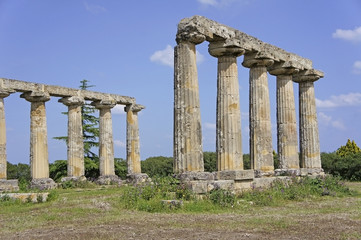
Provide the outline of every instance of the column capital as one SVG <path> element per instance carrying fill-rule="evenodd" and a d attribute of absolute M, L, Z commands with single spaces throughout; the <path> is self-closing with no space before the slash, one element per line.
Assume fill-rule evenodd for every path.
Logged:
<path fill-rule="evenodd" d="M 243 66 L 248 68 L 260 66 L 268 67 L 272 65 L 273 65 L 274 61 L 275 60 L 270 57 L 262 54 L 263 53 L 257 52 L 251 52 L 253 53 L 248 53 L 244 55 L 244 60 L 242 64 Z"/>
<path fill-rule="evenodd" d="M 130 111 L 135 112 L 139 112 L 143 109 L 145 109 L 145 106 L 138 104 L 129 104 L 131 105 L 127 105 L 124 107 L 124 111 L 126 112 Z"/>
<path fill-rule="evenodd" d="M 72 96 L 70 97 L 64 97 L 58 100 L 58 102 L 62 103 L 67 106 L 71 106 L 75 105 L 76 106 L 80 106 L 84 104 L 84 98 L 79 96 Z"/>
<path fill-rule="evenodd" d="M 277 62 L 267 68 L 268 72 L 272 75 L 278 76 L 281 75 L 292 75 L 297 73 L 301 70 L 298 68 L 294 67 L 288 62 Z"/>
<path fill-rule="evenodd" d="M 324 73 L 321 71 L 314 69 L 308 69 L 310 70 L 306 70 L 300 71 L 300 72 L 293 75 L 293 81 L 298 83 L 305 82 L 312 82 L 316 81 L 320 78 L 322 78 L 324 77 Z"/>
<path fill-rule="evenodd" d="M 222 41 L 217 41 L 219 42 L 211 42 L 209 45 L 208 51 L 210 55 L 214 57 L 231 56 L 238 57 L 244 54 L 246 50 L 238 46 L 232 45 L 227 45 L 226 42 Z"/>
<path fill-rule="evenodd" d="M 114 107 L 117 103 L 113 98 L 109 97 L 105 98 L 100 100 L 94 101 L 90 104 L 93 106 L 98 109 L 110 109 Z"/>
<path fill-rule="evenodd" d="M 30 92 L 26 92 L 20 95 L 20 97 L 25 99 L 26 100 L 30 102 L 46 102 L 50 100 L 50 97 L 49 93 L 41 91 L 34 91 Z"/>
<path fill-rule="evenodd" d="M 176 41 L 178 44 L 182 42 L 189 42 L 197 45 L 205 41 L 206 39 L 206 37 L 204 35 L 197 32 L 181 32 L 183 33 L 178 33 L 176 37 Z"/>
<path fill-rule="evenodd" d="M 0 88 L 0 98 L 3 98 L 7 97 L 11 94 L 17 91 L 15 91 L 15 90 L 7 88 Z"/>

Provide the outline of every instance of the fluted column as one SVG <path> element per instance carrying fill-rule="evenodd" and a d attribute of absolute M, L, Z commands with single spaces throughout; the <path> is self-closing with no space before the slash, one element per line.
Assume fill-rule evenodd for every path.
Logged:
<path fill-rule="evenodd" d="M 241 48 L 237 47 L 224 47 L 222 42 L 214 42 L 209 44 L 209 53 L 213 56 L 218 58 L 217 92 L 217 110 L 216 135 L 217 167 L 218 171 L 231 170 L 243 170 L 243 156 L 242 149 L 241 126 L 241 119 L 239 93 L 237 57 L 242 55 L 245 51 Z"/>
<path fill-rule="evenodd" d="M 174 173 L 180 173 L 189 171 L 196 172 L 200 172 L 204 171 L 202 143 L 202 135 L 199 98 L 198 78 L 196 60 L 196 52 L 195 45 L 204 41 L 205 37 L 202 35 L 193 34 L 193 35 L 182 36 L 177 39 L 178 44 L 175 48 L 174 55 L 175 62 L 174 73 Z"/>
<path fill-rule="evenodd" d="M 115 175 L 114 160 L 114 155 L 113 134 L 112 123 L 111 110 L 117 103 L 112 99 L 103 99 L 105 100 L 96 101 L 91 104 L 96 107 L 95 108 L 99 109 L 99 155 L 100 167 L 99 165 L 100 172 L 100 176 L 110 176 Z"/>
<path fill-rule="evenodd" d="M 267 71 L 267 66 L 273 65 L 273 61 L 269 59 L 257 59 L 252 55 L 246 54 L 242 65 L 246 67 L 250 68 L 249 86 L 250 90 L 249 96 L 250 100 L 250 112 L 249 116 L 250 132 L 250 148 L 251 168 L 257 170 L 261 171 L 261 173 L 266 174 L 272 173 L 274 169 L 273 157 L 272 136 L 271 129 L 270 108 L 269 93 Z"/>
<path fill-rule="evenodd" d="M 22 94 L 21 97 L 26 99 L 27 101 L 31 102 L 30 125 L 30 163 L 31 173 L 32 179 L 38 179 L 49 178 L 49 167 L 48 154 L 47 131 L 46 113 L 45 102 L 50 100 L 49 94 L 45 92 L 28 92 Z"/>
<path fill-rule="evenodd" d="M 14 92 L 13 90 L 1 88 L 1 85 L 0 87 L 0 180 L 3 179 L 7 180 L 7 165 L 6 144 L 6 132 L 5 115 L 4 102 L 4 98 L 8 97 L 10 94 Z"/>
<path fill-rule="evenodd" d="M 68 129 L 67 152 L 67 157 L 68 161 L 67 170 L 67 177 L 77 177 L 84 176 L 85 172 L 84 167 L 84 151 L 83 134 L 82 119 L 81 108 L 84 103 L 84 98 L 76 96 L 66 97 L 59 100 L 59 102 L 63 103 L 64 105 L 68 106 Z"/>
<path fill-rule="evenodd" d="M 300 157 L 301 167 L 309 170 L 309 172 L 317 172 L 321 171 L 321 163 L 320 152 L 319 135 L 318 128 L 317 113 L 315 99 L 314 85 L 314 81 L 316 81 L 324 76 L 322 72 L 313 69 L 309 70 L 303 71 L 295 75 L 293 79 L 294 81 L 299 83 L 299 123 L 300 145 Z"/>
<path fill-rule="evenodd" d="M 297 134 L 297 127 L 294 94 L 292 76 L 292 74 L 298 71 L 297 69 L 293 68 L 287 68 L 276 66 L 272 66 L 272 69 L 269 69 L 270 74 L 277 76 L 277 92 L 276 96 L 277 100 L 277 147 L 280 164 L 279 168 L 284 170 L 291 169 L 299 169 L 298 143 Z"/>
<path fill-rule="evenodd" d="M 141 173 L 140 152 L 139 130 L 138 121 L 138 112 L 142 110 L 144 107 L 140 105 L 128 105 L 125 107 L 125 111 L 127 114 L 127 130 L 126 134 L 127 164 L 128 174 L 136 174 Z"/>

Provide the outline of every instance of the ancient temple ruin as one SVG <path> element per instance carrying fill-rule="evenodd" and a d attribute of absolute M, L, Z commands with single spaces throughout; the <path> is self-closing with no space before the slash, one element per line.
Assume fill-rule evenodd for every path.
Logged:
<path fill-rule="evenodd" d="M 84 151 L 81 112 L 81 108 L 85 100 L 91 101 L 93 106 L 99 110 L 99 150 L 100 172 L 100 179 L 112 181 L 116 180 L 114 165 L 113 132 L 112 126 L 111 109 L 118 104 L 125 105 L 127 129 L 126 134 L 126 146 L 128 171 L 129 177 L 134 179 L 145 177 L 141 172 L 140 163 L 140 151 L 138 121 L 138 112 L 145 108 L 144 106 L 137 104 L 135 99 L 131 97 L 71 88 L 0 78 L 0 185 L 6 190 L 16 190 L 17 186 L 17 180 L 7 180 L 7 172 L 6 165 L 7 161 L 6 152 L 6 136 L 5 117 L 4 98 L 15 92 L 21 92 L 20 97 L 31 103 L 30 118 L 30 164 L 32 181 L 32 185 L 42 189 L 55 187 L 54 181 L 49 178 L 49 167 L 47 138 L 46 103 L 52 97 L 60 97 L 59 101 L 68 107 L 67 175 L 68 173 L 68 179 L 76 179 L 84 176 Z"/>
<path fill-rule="evenodd" d="M 314 90 L 314 82 L 325 75 L 322 72 L 313 68 L 310 60 L 261 41 L 240 31 L 200 16 L 195 16 L 180 21 L 176 37 L 174 77 L 174 172 L 178 174 L 181 180 L 185 180 L 194 191 L 201 193 L 216 187 L 226 186 L 235 189 L 247 188 L 252 184 L 261 184 L 269 181 L 277 175 L 315 175 L 322 174 L 317 117 Z M 205 41 L 209 42 L 209 54 L 218 59 L 216 136 L 217 172 L 213 173 L 204 172 L 200 107 L 196 58 L 196 45 Z M 241 136 L 240 108 L 237 58 L 244 55 L 242 65 L 249 69 L 249 121 L 251 170 L 244 170 Z M 267 72 L 277 77 L 277 146 L 280 162 L 280 169 L 274 169 L 270 113 L 270 105 Z M 293 81 L 299 84 L 299 151 L 298 144 Z"/>

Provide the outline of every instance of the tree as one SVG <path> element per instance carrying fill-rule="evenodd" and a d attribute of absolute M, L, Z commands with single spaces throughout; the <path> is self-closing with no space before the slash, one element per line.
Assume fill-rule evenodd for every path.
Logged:
<path fill-rule="evenodd" d="M 345 146 L 341 146 L 336 152 L 337 155 L 341 157 L 345 157 L 350 154 L 354 154 L 359 153 L 361 152 L 361 150 L 356 144 L 353 139 L 352 142 L 349 138 Z"/>
<path fill-rule="evenodd" d="M 171 157 L 167 157 L 159 156 L 157 157 L 150 157 L 143 161 L 141 161 L 141 166 L 142 172 L 146 173 L 150 177 L 157 176 L 164 177 L 172 174 L 173 172 L 173 158 Z"/>

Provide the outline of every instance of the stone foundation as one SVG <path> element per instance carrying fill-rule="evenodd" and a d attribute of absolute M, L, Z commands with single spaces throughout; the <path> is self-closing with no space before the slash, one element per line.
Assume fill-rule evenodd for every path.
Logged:
<path fill-rule="evenodd" d="M 55 183 L 53 179 L 49 178 L 39 178 L 37 179 L 33 179 L 30 184 L 30 188 L 35 189 L 44 190 L 53 189 L 57 188 L 57 184 Z"/>
<path fill-rule="evenodd" d="M 118 176 L 114 175 L 105 175 L 107 176 L 102 176 L 98 177 L 98 178 L 95 182 L 96 184 L 103 185 L 121 185 L 123 184 L 123 180 L 121 180 Z"/>
<path fill-rule="evenodd" d="M 76 182 L 83 182 L 87 180 L 85 176 L 76 177 L 74 176 L 72 177 L 63 177 L 61 180 L 61 182 L 71 181 Z"/>
<path fill-rule="evenodd" d="M 50 193 L 46 192 L 44 193 L 12 193 L 0 194 L 0 199 L 3 198 L 9 198 L 13 200 L 19 200 L 22 202 L 30 202 L 34 203 L 41 202 L 46 202 L 49 194 Z"/>
<path fill-rule="evenodd" d="M 147 183 L 150 183 L 152 181 L 147 174 L 143 173 L 135 173 L 133 174 L 129 174 L 128 173 L 126 182 L 129 184 L 135 185 L 139 185 Z"/>
<path fill-rule="evenodd" d="M 17 179 L 15 180 L 10 180 L 0 179 L 0 192 L 7 192 L 18 191 L 19 189 L 18 185 L 18 181 Z"/>

